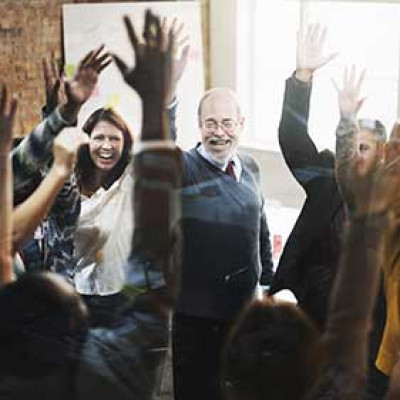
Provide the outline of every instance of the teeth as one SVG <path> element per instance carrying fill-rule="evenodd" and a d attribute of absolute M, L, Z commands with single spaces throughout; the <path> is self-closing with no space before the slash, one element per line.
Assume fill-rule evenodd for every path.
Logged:
<path fill-rule="evenodd" d="M 112 157 L 112 155 L 110 154 L 100 154 L 99 157 L 103 159 L 111 159 Z"/>
<path fill-rule="evenodd" d="M 211 140 L 211 143 L 214 145 L 216 145 L 225 144 L 229 142 L 226 140 Z"/>

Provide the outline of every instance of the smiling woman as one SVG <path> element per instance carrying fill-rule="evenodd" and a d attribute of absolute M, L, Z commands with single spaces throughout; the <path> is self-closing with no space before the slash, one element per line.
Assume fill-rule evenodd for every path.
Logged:
<path fill-rule="evenodd" d="M 78 183 L 83 194 L 88 195 L 92 194 L 101 187 L 108 188 L 120 177 L 128 164 L 130 160 L 133 141 L 133 137 L 127 126 L 120 116 L 113 109 L 100 108 L 91 114 L 82 128 L 90 137 L 90 141 L 89 145 L 82 148 L 79 154 L 76 168 Z"/>
<path fill-rule="evenodd" d="M 124 297 L 119 293 L 124 283 L 124 271 L 123 267 L 129 255 L 133 224 L 125 223 L 132 220 L 132 192 L 133 184 L 132 169 L 129 165 L 133 142 L 132 136 L 127 126 L 120 116 L 111 109 L 101 108 L 92 113 L 82 128 L 90 137 L 89 144 L 80 150 L 76 169 L 78 183 L 81 193 L 82 203 L 75 240 L 75 248 L 76 270 L 74 280 L 77 291 L 83 296 L 91 312 L 91 324 L 106 326 L 110 323 L 117 308 L 124 303 Z"/>

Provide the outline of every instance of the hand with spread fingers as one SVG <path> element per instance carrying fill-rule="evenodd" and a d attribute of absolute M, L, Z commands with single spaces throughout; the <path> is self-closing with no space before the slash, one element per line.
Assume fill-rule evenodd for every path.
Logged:
<path fill-rule="evenodd" d="M 97 82 L 99 74 L 110 64 L 112 60 L 108 52 L 104 53 L 104 45 L 101 45 L 98 49 L 90 51 L 79 64 L 77 71 L 72 81 L 66 81 L 66 93 L 68 102 L 79 104 L 83 104 L 90 97 Z"/>
<path fill-rule="evenodd" d="M 130 19 L 125 15 L 124 21 L 130 41 L 135 52 L 136 60 L 136 66 L 130 69 L 125 62 L 118 56 L 114 55 L 115 61 L 126 83 L 134 89 L 139 95 L 144 103 L 152 102 L 151 103 L 163 105 L 166 101 L 166 87 L 171 80 L 172 66 L 172 53 L 175 46 L 175 36 L 171 27 L 166 35 L 160 24 L 160 19 L 149 10 L 147 10 L 145 16 L 145 22 L 143 34 L 144 43 L 140 43 Z"/>
<path fill-rule="evenodd" d="M 17 100 L 14 98 L 10 100 L 9 92 L 5 84 L 2 89 L 0 101 L 0 156 L 8 156 L 12 146 L 13 125 L 15 118 L 17 106 Z"/>
<path fill-rule="evenodd" d="M 108 52 L 103 52 L 105 45 L 101 45 L 100 47 L 89 52 L 80 63 L 76 73 L 72 80 L 65 80 L 65 85 L 66 103 L 61 108 L 60 112 L 68 121 L 72 121 L 77 115 L 81 106 L 90 98 L 97 83 L 99 74 L 111 63 L 112 59 Z"/>
<path fill-rule="evenodd" d="M 171 72 L 170 81 L 166 83 L 165 105 L 168 105 L 173 101 L 179 81 L 180 81 L 187 66 L 190 49 L 190 45 L 188 44 L 189 36 L 187 35 L 183 36 L 184 23 L 179 22 L 177 18 L 174 18 L 170 24 L 168 22 L 166 18 L 163 18 L 161 27 L 162 31 L 162 42 L 164 47 L 163 50 L 167 51 L 166 45 L 168 42 L 168 36 L 171 35 L 172 48 L 171 51 Z M 180 58 L 178 56 L 180 52 Z"/>
<path fill-rule="evenodd" d="M 363 70 L 357 77 L 357 73 L 354 64 L 349 71 L 348 67 L 345 68 L 343 76 L 343 85 L 341 89 L 333 79 L 332 81 L 337 91 L 338 95 L 340 116 L 343 118 L 355 118 L 358 112 L 362 106 L 365 100 L 365 97 L 361 97 L 360 94 L 365 75 L 365 70 Z"/>
<path fill-rule="evenodd" d="M 326 64 L 338 55 L 336 53 L 324 54 L 324 48 L 326 37 L 326 28 L 321 26 L 320 24 L 310 24 L 305 34 L 301 31 L 298 32 L 297 39 L 297 53 L 296 76 L 299 80 L 306 82 L 311 81 L 314 72 Z"/>

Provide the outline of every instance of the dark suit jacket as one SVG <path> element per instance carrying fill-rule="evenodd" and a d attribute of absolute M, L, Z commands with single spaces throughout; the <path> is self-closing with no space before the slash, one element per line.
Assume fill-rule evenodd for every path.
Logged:
<path fill-rule="evenodd" d="M 335 161 L 333 153 L 327 150 L 319 152 L 309 136 L 308 127 L 309 108 L 311 89 L 311 85 L 300 82 L 294 76 L 286 80 L 286 87 L 282 115 L 279 128 L 279 142 L 285 160 L 292 174 L 306 192 L 306 200 L 299 216 L 286 244 L 270 289 L 270 295 L 282 289 L 289 289 L 293 291 L 301 307 L 317 322 L 323 324 L 325 319 L 328 298 L 335 274 L 340 251 L 340 245 L 343 215 L 343 202 L 335 179 L 334 168 Z"/>

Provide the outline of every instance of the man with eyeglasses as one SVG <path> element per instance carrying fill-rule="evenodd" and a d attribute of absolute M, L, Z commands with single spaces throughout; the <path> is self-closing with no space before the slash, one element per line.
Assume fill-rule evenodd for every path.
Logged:
<path fill-rule="evenodd" d="M 182 190 L 182 202 L 183 262 L 181 290 L 173 322 L 173 356 L 175 400 L 221 400 L 219 389 L 220 352 L 232 323 L 243 306 L 255 295 L 258 284 L 269 285 L 272 278 L 273 268 L 268 228 L 264 211 L 264 203 L 259 184 L 259 168 L 252 158 L 237 151 L 244 123 L 244 119 L 234 93 L 227 88 L 216 88 L 204 93 L 198 108 L 198 119 L 202 142 L 194 148 L 184 153 L 184 182 Z"/>

